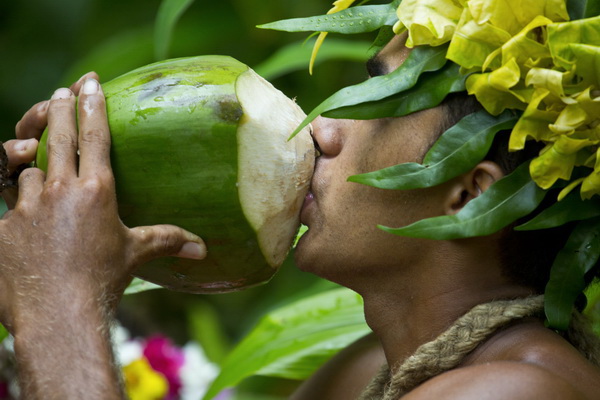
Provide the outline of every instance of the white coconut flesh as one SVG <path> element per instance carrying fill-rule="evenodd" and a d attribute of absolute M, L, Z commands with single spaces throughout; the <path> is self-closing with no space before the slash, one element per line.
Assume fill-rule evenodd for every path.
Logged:
<path fill-rule="evenodd" d="M 243 211 L 250 225 L 256 232 L 259 246 L 269 265 L 275 268 L 282 264 L 290 248 L 299 226 L 299 214 L 312 177 L 315 159 L 315 150 L 308 126 L 292 139 L 287 139 L 306 116 L 297 104 L 250 69 L 238 77 L 236 84 L 236 93 L 243 110 L 243 115 L 238 128 L 238 192 Z"/>

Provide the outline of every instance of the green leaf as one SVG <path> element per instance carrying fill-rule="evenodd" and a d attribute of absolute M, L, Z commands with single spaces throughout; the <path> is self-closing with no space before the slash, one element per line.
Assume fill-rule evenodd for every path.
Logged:
<path fill-rule="evenodd" d="M 362 297 L 347 289 L 336 289 L 297 302 L 276 310 L 264 317 L 249 335 L 237 346 L 223 363 L 221 373 L 212 384 L 204 398 L 211 399 L 223 389 L 237 385 L 240 381 L 252 375 L 272 376 L 300 380 L 307 378 L 322 364 L 344 347 L 370 332 L 364 320 Z"/>
<path fill-rule="evenodd" d="M 464 91 L 467 75 L 459 74 L 460 67 L 453 63 L 449 63 L 439 71 L 422 74 L 414 87 L 390 97 L 380 100 L 337 109 L 321 114 L 325 117 L 347 119 L 371 119 L 393 117 L 400 117 L 418 111 L 435 107 L 441 103 L 448 94 Z"/>
<path fill-rule="evenodd" d="M 457 214 L 440 216 L 422 220 L 402 228 L 391 228 L 383 226 L 378 226 L 383 230 L 398 235 L 413 237 L 446 240 L 488 235 L 494 233 L 534 210 L 544 198 L 546 191 L 538 187 L 532 180 L 529 174 L 529 163 L 524 163 L 511 174 L 496 182 L 485 192 L 471 201 Z"/>
<path fill-rule="evenodd" d="M 0 323 L 0 342 L 1 342 L 8 337 L 8 332 Z"/>
<path fill-rule="evenodd" d="M 579 19 L 588 18 L 596 16 L 600 14 L 600 1 L 596 0 L 567 0 L 567 9 L 569 13 L 571 20 L 575 20 Z"/>
<path fill-rule="evenodd" d="M 335 93 L 315 108 L 310 113 L 290 137 L 293 137 L 317 117 L 325 112 L 340 108 L 382 99 L 411 88 L 416 84 L 419 77 L 423 72 L 436 71 L 442 68 L 446 63 L 445 55 L 447 50 L 447 46 L 434 47 L 424 46 L 414 48 L 404 63 L 394 71 L 385 75 L 375 77 L 356 85 L 344 88 Z"/>
<path fill-rule="evenodd" d="M 194 0 L 162 0 L 157 15 L 155 23 L 154 42 L 155 40 L 155 57 L 157 61 L 165 59 L 168 57 L 168 52 L 174 27 L 179 19 L 188 8 L 193 4 Z"/>
<path fill-rule="evenodd" d="M 127 295 L 133 294 L 156 289 L 161 289 L 162 287 L 153 283 L 137 278 L 134 278 L 130 284 L 125 291 L 124 294 Z"/>
<path fill-rule="evenodd" d="M 301 18 L 287 19 L 257 26 L 258 28 L 292 32 L 326 32 L 348 34 L 353 34 L 371 32 L 384 26 L 390 26 L 395 24 L 398 20 L 396 13 L 396 9 L 390 4 L 385 5 L 363 6 L 349 8 L 332 14 Z"/>
<path fill-rule="evenodd" d="M 559 330 L 567 330 L 574 304 L 579 294 L 585 289 L 584 276 L 597 263 L 600 253 L 600 217 L 580 222 L 575 228 L 564 247 L 558 254 L 551 269 L 550 278 L 545 290 L 545 312 L 550 326 Z"/>
<path fill-rule="evenodd" d="M 253 68 L 256 72 L 267 80 L 271 80 L 291 72 L 297 71 L 307 68 L 311 53 L 311 46 L 292 43 L 280 49 L 268 59 Z M 366 41 L 355 41 L 336 39 L 329 39 L 323 43 L 316 64 L 331 60 L 338 59 L 361 62 L 365 62 L 368 58 L 370 43 Z"/>
<path fill-rule="evenodd" d="M 352 176 L 347 180 L 384 189 L 399 189 L 403 190 L 429 187 L 437 185 L 468 171 L 486 156 L 497 132 L 512 128 L 518 119 L 512 112 L 507 112 L 495 117 L 482 110 L 465 117 L 459 122 L 442 134 L 426 155 L 423 164 L 413 163 L 407 163 L 360 175 Z"/>
<path fill-rule="evenodd" d="M 522 231 L 546 229 L 560 226 L 569 222 L 592 218 L 600 215 L 600 198 L 594 197 L 589 200 L 582 200 L 580 195 L 577 191 L 573 191 L 561 201 L 557 202 L 543 211 L 533 219 L 515 228 L 517 230 Z"/>
<path fill-rule="evenodd" d="M 208 359 L 212 362 L 219 363 L 223 361 L 230 347 L 218 312 L 215 307 L 206 301 L 195 303 L 186 307 L 190 337 L 202 346 Z"/>
<path fill-rule="evenodd" d="M 381 50 L 387 45 L 392 38 L 396 36 L 393 30 L 393 27 L 389 26 L 383 26 L 379 31 L 375 39 L 371 45 L 370 52 L 371 55 L 377 54 Z"/>

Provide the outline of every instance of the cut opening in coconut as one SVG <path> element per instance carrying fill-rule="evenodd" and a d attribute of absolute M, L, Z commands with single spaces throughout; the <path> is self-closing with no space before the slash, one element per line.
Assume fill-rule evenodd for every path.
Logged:
<path fill-rule="evenodd" d="M 314 167 L 315 151 L 309 127 L 307 127 L 291 140 L 287 138 L 305 118 L 305 114 L 297 104 L 250 69 L 238 78 L 236 84 L 236 94 L 244 112 L 238 128 L 238 185 L 240 200 L 243 211 L 251 226 L 257 233 L 259 245 L 269 265 L 276 267 L 282 264 L 290 248 L 299 227 L 299 211 L 309 187 Z"/>

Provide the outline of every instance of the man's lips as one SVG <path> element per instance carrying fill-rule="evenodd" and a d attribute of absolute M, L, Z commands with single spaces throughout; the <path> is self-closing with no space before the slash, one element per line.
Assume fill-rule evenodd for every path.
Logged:
<path fill-rule="evenodd" d="M 314 195 L 311 190 L 306 194 L 301 211 L 300 218 L 301 223 L 302 223 L 306 225 L 307 223 L 308 215 L 310 207 L 314 202 Z"/>

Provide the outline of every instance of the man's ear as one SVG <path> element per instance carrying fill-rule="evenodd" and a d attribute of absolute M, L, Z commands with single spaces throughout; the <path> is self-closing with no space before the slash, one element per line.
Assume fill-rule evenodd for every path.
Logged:
<path fill-rule="evenodd" d="M 504 173 L 498 164 L 490 161 L 483 161 L 478 164 L 470 171 L 454 179 L 448 193 L 444 209 L 447 215 L 456 214 L 471 200 L 477 197 L 484 192 L 495 182 L 503 177 Z"/>

